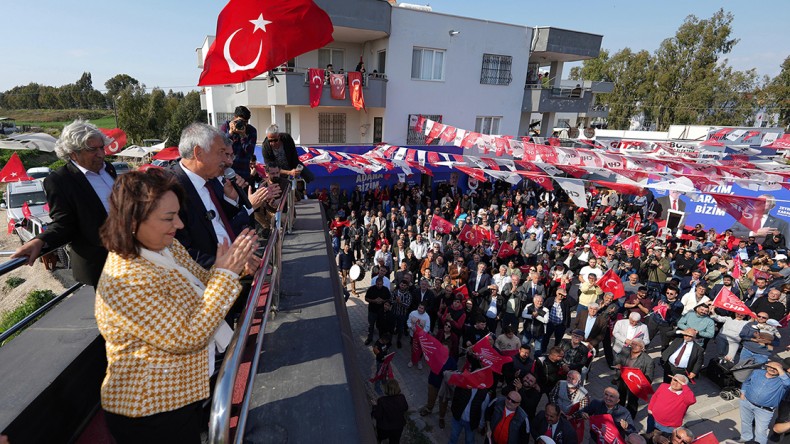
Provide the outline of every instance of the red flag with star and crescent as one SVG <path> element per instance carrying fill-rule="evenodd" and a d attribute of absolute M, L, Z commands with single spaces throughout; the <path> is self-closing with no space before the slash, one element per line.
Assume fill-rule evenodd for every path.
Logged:
<path fill-rule="evenodd" d="M 609 269 L 606 273 L 603 274 L 596 284 L 601 288 L 603 292 L 609 292 L 613 293 L 615 299 L 625 296 L 625 292 L 623 284 L 621 280 L 614 271 L 613 269 Z"/>
<path fill-rule="evenodd" d="M 629 249 L 633 251 L 635 257 L 641 257 L 641 249 L 638 235 L 633 235 L 621 241 L 621 245 L 623 249 Z"/>
<path fill-rule="evenodd" d="M 465 371 L 462 373 L 453 373 L 448 380 L 448 384 L 468 389 L 485 389 L 493 386 L 494 381 L 493 374 L 491 367 L 484 367 L 473 372 Z"/>
<path fill-rule="evenodd" d="M 645 401 L 648 401 L 650 395 L 654 392 L 650 382 L 639 368 L 622 367 L 621 378 L 631 392 L 639 398 Z"/>
<path fill-rule="evenodd" d="M 127 141 L 127 136 L 125 132 L 119 128 L 107 129 L 102 128 L 100 131 L 111 140 L 104 148 L 106 155 L 113 155 L 121 151 L 122 148 L 126 145 Z"/>
<path fill-rule="evenodd" d="M 465 300 L 469 298 L 469 293 L 466 284 L 464 284 L 460 286 L 453 290 L 453 295 L 457 295 L 460 294 L 463 298 Z"/>
<path fill-rule="evenodd" d="M 348 72 L 348 80 L 352 104 L 356 110 L 359 110 L 365 108 L 364 98 L 362 88 L 362 76 L 361 72 Z"/>
<path fill-rule="evenodd" d="M 472 351 L 479 359 L 484 366 L 490 366 L 492 371 L 501 374 L 503 365 L 509 362 L 512 362 L 512 356 L 504 356 L 494 349 L 490 342 L 490 333 L 472 346 Z"/>
<path fill-rule="evenodd" d="M 430 230 L 435 231 L 439 233 L 446 234 L 452 232 L 453 225 L 448 221 L 440 216 L 434 214 L 430 226 Z"/>
<path fill-rule="evenodd" d="M 518 254 L 518 251 L 511 246 L 508 242 L 503 242 L 501 247 L 497 255 L 498 258 L 507 258 L 511 256 Z"/>
<path fill-rule="evenodd" d="M 17 153 L 14 152 L 0 172 L 0 182 L 4 183 L 11 182 L 15 182 L 25 180 L 32 180 L 32 178 L 28 177 L 23 164 Z"/>
<path fill-rule="evenodd" d="M 460 204 L 460 198 L 459 200 L 454 211 L 454 218 L 458 218 L 460 215 L 462 210 Z"/>
<path fill-rule="evenodd" d="M 420 326 L 416 326 L 414 336 L 419 342 L 427 362 L 433 373 L 437 374 L 441 374 L 442 369 L 449 358 L 449 350 L 439 340 L 423 330 Z"/>
<path fill-rule="evenodd" d="M 230 0 L 218 16 L 216 38 L 209 49 L 204 62 L 198 86 L 241 83 L 266 72 L 297 56 L 322 47 L 333 41 L 332 34 L 334 28 L 328 15 L 311 0 L 287 0 L 264 2 L 252 0 Z"/>
<path fill-rule="evenodd" d="M 730 311 L 750 316 L 757 319 L 757 315 L 742 301 L 730 290 L 723 286 L 714 299 L 713 304 L 715 306 Z"/>
<path fill-rule="evenodd" d="M 482 240 L 478 231 L 469 224 L 465 224 L 464 227 L 459 234 L 459 239 L 473 247 L 475 247 L 480 244 Z"/>
<path fill-rule="evenodd" d="M 16 221 L 12 218 L 8 220 L 7 231 L 8 234 L 12 234 L 13 233 L 15 229 L 15 225 Z"/>
<path fill-rule="evenodd" d="M 310 68 L 308 71 L 308 76 L 310 80 L 310 88 L 309 93 L 310 107 L 313 108 L 319 106 L 323 89 L 325 70 L 320 68 Z"/>
<path fill-rule="evenodd" d="M 346 100 L 346 93 L 345 76 L 342 74 L 330 74 L 330 87 L 331 85 L 330 94 L 331 98 L 337 100 Z"/>

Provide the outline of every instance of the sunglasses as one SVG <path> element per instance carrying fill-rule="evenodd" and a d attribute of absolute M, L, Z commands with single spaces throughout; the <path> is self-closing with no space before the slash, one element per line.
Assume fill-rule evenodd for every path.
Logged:
<path fill-rule="evenodd" d="M 281 139 L 277 138 L 268 138 L 267 140 L 270 142 L 277 142 Z"/>
<path fill-rule="evenodd" d="M 508 396 L 507 399 L 507 401 L 517 404 L 521 402 L 519 401 L 517 401 L 513 399 Z"/>

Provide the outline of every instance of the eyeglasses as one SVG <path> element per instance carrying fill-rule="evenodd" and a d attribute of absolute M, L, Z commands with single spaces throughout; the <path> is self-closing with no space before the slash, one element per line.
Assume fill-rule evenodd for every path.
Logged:
<path fill-rule="evenodd" d="M 758 315 L 757 318 L 760 319 L 768 319 L 768 316 L 762 316 Z"/>
<path fill-rule="evenodd" d="M 506 399 L 507 399 L 507 401 L 517 404 L 521 402 L 519 401 L 517 401 L 513 399 L 508 396 Z"/>
<path fill-rule="evenodd" d="M 279 142 L 280 139 L 278 138 L 268 138 L 266 139 L 270 142 Z"/>

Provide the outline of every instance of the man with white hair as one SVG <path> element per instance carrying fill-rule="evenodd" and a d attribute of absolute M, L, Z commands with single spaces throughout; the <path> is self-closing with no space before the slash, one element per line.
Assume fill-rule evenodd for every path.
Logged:
<path fill-rule="evenodd" d="M 612 346 L 615 353 L 622 353 L 624 348 L 630 348 L 631 342 L 635 339 L 642 340 L 645 344 L 650 342 L 649 334 L 647 326 L 641 322 L 642 316 L 636 312 L 632 312 L 627 319 L 623 319 L 615 323 L 612 334 L 614 339 Z"/>
<path fill-rule="evenodd" d="M 688 386 L 688 378 L 682 374 L 677 374 L 672 377 L 670 383 L 662 383 L 651 397 L 648 404 L 648 424 L 647 433 L 651 433 L 653 428 L 665 433 L 670 433 L 676 428 L 682 426 L 684 417 L 689 407 L 697 402 L 692 390 Z"/>

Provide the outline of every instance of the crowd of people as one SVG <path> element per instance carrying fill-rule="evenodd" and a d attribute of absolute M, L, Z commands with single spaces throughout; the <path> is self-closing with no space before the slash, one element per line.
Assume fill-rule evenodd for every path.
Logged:
<path fill-rule="evenodd" d="M 450 358 L 440 374 L 430 372 L 427 403 L 420 413 L 432 416 L 435 403 L 439 403 L 438 426 L 444 428 L 449 404 L 452 444 L 466 431 L 466 442 L 473 442 L 476 429 L 496 443 L 537 441 L 571 443 L 604 432 L 588 418 L 607 413 L 625 442 L 691 443 L 695 436 L 684 424 L 685 412 L 695 403 L 694 380 L 735 370 L 741 377 L 731 389 L 740 399 L 740 442 L 790 441 L 785 433 L 790 427 L 790 397 L 784 398 L 790 383 L 786 371 L 790 365 L 778 356 L 780 331 L 787 322 L 790 269 L 783 230 L 768 227 L 757 232 L 707 229 L 700 224 L 673 232 L 662 228 L 662 203 L 648 191 L 638 196 L 623 195 L 611 190 L 589 188 L 587 209 L 578 209 L 559 187 L 551 192 L 528 180 L 515 187 L 502 181 L 482 183 L 472 192 L 463 192 L 452 182 L 439 184 L 435 191 L 402 183 L 364 193 L 357 189 L 349 194 L 335 186 L 317 193 L 331 219 L 329 226 L 344 287 L 361 297 L 348 271 L 355 265 L 371 273 L 371 286 L 363 296 L 368 305 L 369 330 L 365 344 L 373 344 L 379 366 L 392 347 L 411 346 L 408 367 L 421 368 L 421 349 L 414 337 L 415 319 L 448 349 Z M 452 374 L 484 366 L 472 346 L 486 337 L 500 354 L 514 357 L 486 389 L 470 389 L 446 383 Z M 603 393 L 589 393 L 585 387 L 592 362 L 604 362 L 613 380 Z M 622 375 L 635 379 L 634 368 L 652 385 L 655 368 L 662 376 L 649 403 L 643 402 Z M 712 303 L 719 293 L 732 294 L 757 317 L 720 308 Z M 620 279 L 624 295 L 615 295 L 600 279 L 607 273 Z M 633 418 L 646 408 L 647 427 L 639 431 Z M 453 229 L 437 231 L 436 217 L 450 222 Z M 636 248 L 626 248 L 619 242 L 635 234 Z M 461 235 L 469 224 L 477 234 L 472 241 Z M 544 394 L 548 402 L 542 412 L 536 411 Z M 657 360 L 646 353 L 651 348 L 661 352 Z M 708 348 L 715 357 L 705 361 Z"/>

